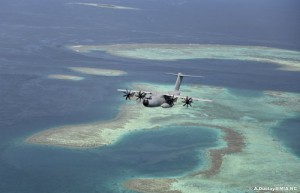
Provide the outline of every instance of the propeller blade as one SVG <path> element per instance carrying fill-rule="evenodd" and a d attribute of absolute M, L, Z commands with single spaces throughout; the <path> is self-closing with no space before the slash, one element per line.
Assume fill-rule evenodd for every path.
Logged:
<path fill-rule="evenodd" d="M 135 96 L 138 98 L 135 100 L 139 100 L 140 101 L 145 98 L 146 95 L 147 94 L 141 91 L 139 91 Z"/>
<path fill-rule="evenodd" d="M 184 97 L 184 100 L 181 102 L 185 104 L 182 105 L 185 106 L 188 108 L 190 105 L 192 107 L 191 103 L 193 102 L 193 99 L 188 97 L 187 95 L 185 99 Z"/>
<path fill-rule="evenodd" d="M 135 94 L 130 92 L 132 91 L 130 89 L 129 91 L 127 90 L 124 92 L 122 93 L 124 93 L 123 98 L 124 96 L 127 101 L 129 99 L 130 101 L 131 97 Z"/>

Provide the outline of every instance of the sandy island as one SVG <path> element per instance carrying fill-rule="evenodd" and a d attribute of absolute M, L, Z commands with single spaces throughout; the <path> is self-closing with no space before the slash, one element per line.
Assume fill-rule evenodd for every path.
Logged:
<path fill-rule="evenodd" d="M 109 69 L 98 68 L 82 67 L 68 67 L 69 70 L 73 71 L 78 73 L 91 75 L 98 76 L 120 76 L 127 75 L 127 72 L 119 70 Z M 51 74 L 46 77 L 50 79 L 68 80 L 77 81 L 85 79 L 84 77 L 72 75 L 62 74 Z"/>
<path fill-rule="evenodd" d="M 140 10 L 137 8 L 124 6 L 114 5 L 108 4 L 92 3 L 83 3 L 76 2 L 72 3 L 68 3 L 66 4 L 72 5 L 76 5 L 89 6 L 101 8 L 115 9 L 124 10 Z"/>
<path fill-rule="evenodd" d="M 85 78 L 83 77 L 70 75 L 60 74 L 53 74 L 46 76 L 50 79 L 54 79 L 67 80 L 77 81 L 82 80 Z"/>
<path fill-rule="evenodd" d="M 73 71 L 85 74 L 100 76 L 119 76 L 126 75 L 127 73 L 127 72 L 119 70 L 108 69 L 98 68 L 82 67 L 69 67 L 67 68 Z"/>
<path fill-rule="evenodd" d="M 209 149 L 207 155 L 210 162 L 208 168 L 195 170 L 184 176 L 175 176 L 171 178 L 145 178 L 129 179 L 123 183 L 125 188 L 145 193 L 196 193 L 200 192 L 209 193 L 219 192 L 219 190 L 227 190 L 233 192 L 255 192 L 248 189 L 257 186 L 272 186 L 276 185 L 289 186 L 297 186 L 300 175 L 300 162 L 299 158 L 286 149 L 279 140 L 274 140 L 271 129 L 286 120 L 298 116 L 300 112 L 300 95 L 293 93 L 265 91 L 253 96 L 238 95 L 239 90 L 232 91 L 226 88 L 195 85 L 188 86 L 182 85 L 183 95 L 190 95 L 213 99 L 214 103 L 194 103 L 193 108 L 185 109 L 181 105 L 177 105 L 170 109 L 152 108 L 145 108 L 134 101 L 128 103 L 124 102 L 117 117 L 109 121 L 77 125 L 68 125 L 43 131 L 32 136 L 27 139 L 27 143 L 50 145 L 77 148 L 86 148 L 103 146 L 115 143 L 125 134 L 138 130 L 165 127 L 175 125 L 196 126 L 217 129 L 224 134 L 222 139 L 227 142 L 224 147 Z M 170 90 L 172 86 L 145 84 L 147 83 L 133 84 L 134 89 L 143 88 L 147 90 Z"/>
<path fill-rule="evenodd" d="M 268 47 L 256 46 L 225 45 L 207 44 L 115 44 L 111 45 L 81 45 L 69 46 L 69 49 L 82 53 L 87 53 L 91 51 L 102 51 L 115 56 L 135 59 L 168 61 L 194 59 L 210 59 L 231 60 L 254 61 L 279 65 L 281 70 L 294 71 L 300 71 L 300 52 L 298 51 L 288 50 Z"/>

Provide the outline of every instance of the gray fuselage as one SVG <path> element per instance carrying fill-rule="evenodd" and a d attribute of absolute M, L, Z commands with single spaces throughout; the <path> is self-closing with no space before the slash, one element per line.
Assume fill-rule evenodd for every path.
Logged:
<path fill-rule="evenodd" d="M 153 93 L 150 97 L 143 99 L 143 105 L 146 107 L 159 107 L 168 108 L 173 106 L 171 99 L 172 95 L 180 95 L 180 92 L 178 91 L 169 91 L 171 92 L 163 93 Z"/>
<path fill-rule="evenodd" d="M 172 95 L 180 95 L 180 91 L 179 91 L 182 80 L 184 75 L 181 73 L 175 74 L 169 73 L 172 75 L 178 76 L 177 77 L 177 79 L 176 79 L 174 91 L 170 91 L 165 93 L 161 93 L 157 92 L 158 93 L 152 93 L 152 95 L 150 97 L 143 99 L 143 105 L 146 107 L 159 107 L 168 108 L 173 106 L 174 102 L 171 101 L 172 97 Z M 175 100 L 176 102 L 176 99 Z"/>

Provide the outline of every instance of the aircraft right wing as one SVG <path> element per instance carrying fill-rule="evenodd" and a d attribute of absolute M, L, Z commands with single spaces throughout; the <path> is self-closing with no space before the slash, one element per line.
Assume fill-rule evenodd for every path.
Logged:
<path fill-rule="evenodd" d="M 190 97 L 186 96 L 186 97 L 178 95 L 166 94 L 164 94 L 164 95 L 175 98 L 180 98 L 186 100 L 184 99 L 189 99 L 197 101 L 208 102 L 212 102 L 214 101 L 210 99 L 200 98 Z"/>
<path fill-rule="evenodd" d="M 191 106 L 193 105 L 191 105 L 195 99 L 195 101 L 209 102 L 212 102 L 212 100 L 208 99 L 201 98 L 187 97 L 189 96 L 184 97 L 179 95 L 165 94 L 164 95 L 169 97 L 169 104 L 170 102 L 173 106 L 174 102 L 176 102 L 177 98 L 180 98 L 184 100 L 181 102 L 185 103 L 182 105 L 188 107 Z"/>
<path fill-rule="evenodd" d="M 200 101 L 205 102 L 212 102 L 214 101 L 210 99 L 198 98 L 191 97 L 192 100 Z M 179 97 L 182 99 L 186 99 L 186 97 Z"/>
<path fill-rule="evenodd" d="M 212 102 L 212 100 L 208 99 L 199 98 L 189 97 L 188 96 L 184 97 L 178 96 L 182 99 L 184 100 L 181 102 L 185 103 L 182 105 L 185 106 L 188 108 L 188 107 L 193 105 L 191 105 L 195 99 L 197 101 L 208 102 Z"/>

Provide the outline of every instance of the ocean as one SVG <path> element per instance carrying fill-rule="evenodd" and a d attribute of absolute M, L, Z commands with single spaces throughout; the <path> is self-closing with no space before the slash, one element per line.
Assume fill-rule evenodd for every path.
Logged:
<path fill-rule="evenodd" d="M 230 60 L 222 61 L 213 59 L 173 61 L 157 61 L 126 59 L 104 54 L 96 57 L 78 54 L 67 49 L 69 45 L 85 44 L 162 43 L 253 45 L 295 50 L 300 51 L 299 1 L 295 0 L 279 1 L 260 1 L 242 2 L 237 0 L 221 1 L 149 0 L 101 1 L 101 3 L 114 4 L 137 8 L 139 10 L 121 10 L 100 8 L 71 4 L 75 1 L 63 0 L 1 0 L 0 5 L 0 160 L 0 192 L 11 193 L 69 192 L 134 193 L 122 188 L 122 180 L 137 177 L 153 177 L 180 176 L 207 164 L 204 153 L 208 148 L 215 147 L 220 139 L 219 133 L 204 128 L 186 127 L 174 127 L 133 133 L 126 136 L 119 142 L 111 146 L 84 150 L 24 144 L 24 139 L 36 132 L 61 125 L 103 121 L 114 118 L 118 112 L 118 107 L 125 102 L 115 90 L 129 83 L 139 82 L 168 83 L 173 84 L 174 80 L 162 73 L 167 72 L 183 72 L 188 74 L 205 75 L 205 80 L 190 79 L 188 83 L 259 91 L 270 90 L 300 93 L 300 72 L 280 71 L 272 64 L 249 61 L 238 61 L 243 67 L 237 67 L 237 61 Z M 46 78 L 50 74 L 62 74 L 79 75 L 66 69 L 71 66 L 80 66 L 123 70 L 128 72 L 128 76 L 110 77 L 85 75 L 84 81 L 69 81 Z M 281 127 L 274 128 L 274 133 L 283 144 L 292 150 L 295 155 L 300 156 L 300 143 L 297 137 L 299 133 L 299 117 L 283 123 Z"/>

